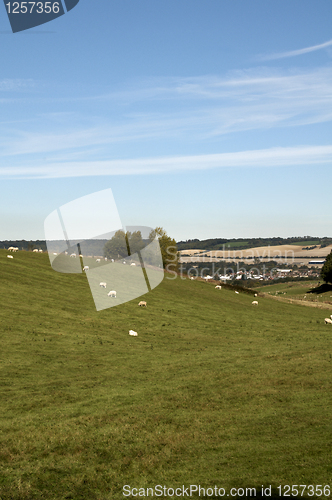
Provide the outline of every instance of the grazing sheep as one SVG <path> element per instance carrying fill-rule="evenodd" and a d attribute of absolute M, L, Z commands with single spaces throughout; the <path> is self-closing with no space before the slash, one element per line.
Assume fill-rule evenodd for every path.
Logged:
<path fill-rule="evenodd" d="M 38 249 L 33 249 L 33 252 L 38 252 Z"/>
<path fill-rule="evenodd" d="M 83 269 L 83 271 L 85 271 L 89 270 L 89 266 L 84 266 Z"/>
<path fill-rule="evenodd" d="M 7 255 L 7 258 L 13 259 L 14 257 L 10 255 Z"/>
<path fill-rule="evenodd" d="M 259 295 L 256 293 L 255 292 L 254 297 L 257 297 Z"/>
<path fill-rule="evenodd" d="M 252 301 L 252 305 L 258 305 L 258 301 Z"/>
<path fill-rule="evenodd" d="M 214 287 L 216 288 L 214 289 L 218 289 L 221 290 L 221 286 L 219 285 L 218 285 Z"/>
<path fill-rule="evenodd" d="M 107 283 L 105 282 L 100 282 L 100 287 L 106 288 L 107 287 Z"/>
<path fill-rule="evenodd" d="M 325 324 L 332 324 L 332 319 L 328 318 L 325 318 Z"/>
<path fill-rule="evenodd" d="M 237 291 L 235 291 L 235 294 L 239 294 L 239 292 Z"/>
<path fill-rule="evenodd" d="M 100 263 L 99 262 L 101 261 L 99 257 L 97 260 L 96 258 L 96 262 Z"/>
<path fill-rule="evenodd" d="M 73 253 L 69 256 L 72 257 L 76 258 L 76 254 L 74 253 Z"/>
<path fill-rule="evenodd" d="M 147 307 L 147 302 L 145 301 L 140 301 L 138 305 L 142 307 Z"/>
<path fill-rule="evenodd" d="M 110 297 L 116 298 L 116 291 L 110 291 L 108 294 L 109 298 Z"/>
<path fill-rule="evenodd" d="M 135 263 L 131 263 L 130 266 L 136 266 L 136 264 Z"/>
<path fill-rule="evenodd" d="M 129 335 L 134 336 L 138 336 L 138 333 L 132 330 L 129 330 Z"/>
<path fill-rule="evenodd" d="M 330 315 L 330 319 L 332 320 L 332 315 Z"/>

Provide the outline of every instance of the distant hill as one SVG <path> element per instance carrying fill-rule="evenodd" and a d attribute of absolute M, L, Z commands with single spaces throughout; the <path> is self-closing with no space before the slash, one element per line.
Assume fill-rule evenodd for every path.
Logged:
<path fill-rule="evenodd" d="M 80 244 L 80 251 L 83 255 L 102 256 L 104 255 L 104 247 L 108 239 L 91 239 L 82 241 L 80 240 L 74 240 L 72 246 L 68 248 L 68 252 L 77 252 L 78 248 L 77 245 Z M 33 240 L 29 241 L 23 240 L 9 240 L 7 241 L 0 241 L 0 248 L 5 249 L 9 248 L 11 246 L 17 247 L 21 250 L 27 251 L 31 251 L 35 249 L 40 249 L 47 252 L 47 246 L 45 240 Z M 58 241 L 52 241 L 52 247 L 50 251 L 60 253 L 64 251 L 63 248 L 64 240 L 60 240 Z M 143 242 L 147 242 L 145 239 Z"/>
<path fill-rule="evenodd" d="M 196 239 L 192 239 L 178 242 L 177 245 L 179 251 L 192 249 L 213 250 L 221 250 L 230 248 L 233 250 L 241 250 L 249 248 L 265 246 L 286 245 L 292 244 L 306 246 L 326 246 L 332 244 L 332 237 L 326 237 L 320 238 L 318 237 L 306 236 L 304 237 L 295 237 L 283 238 L 279 237 L 263 238 L 255 238 L 223 239 L 219 238 L 202 240 Z"/>
<path fill-rule="evenodd" d="M 237 238 L 239 239 L 216 238 L 203 240 L 195 239 L 191 239 L 177 242 L 178 251 L 197 249 L 206 250 L 221 250 L 225 249 L 240 250 L 264 246 L 287 245 L 292 244 L 307 247 L 319 246 L 324 247 L 332 244 L 332 237 L 324 237 L 302 236 L 296 237 L 283 238 L 279 237 L 263 238 Z M 31 251 L 36 248 L 47 251 L 46 240 L 6 240 L 0 242 L 0 248 L 4 249 L 13 246 L 17 247 L 21 250 Z M 93 255 L 103 255 L 103 247 L 107 240 L 96 240 L 88 240 L 84 243 L 85 253 Z M 72 248 L 76 251 L 76 244 Z M 61 247 L 59 241 L 59 252 Z"/>
<path fill-rule="evenodd" d="M 47 246 L 45 240 L 33 240 L 29 241 L 23 240 L 18 240 L 14 241 L 13 240 L 9 241 L 0 241 L 0 248 L 6 249 L 11 246 L 18 247 L 20 250 L 31 251 L 34 249 L 40 249 L 47 252 Z M 104 246 L 107 241 L 106 239 L 99 240 L 99 239 L 94 240 L 92 239 L 84 242 L 81 248 L 82 253 L 86 255 L 95 255 L 102 256 Z M 53 241 L 52 244 L 52 250 L 61 253 L 63 250 L 63 241 Z M 79 239 L 76 243 L 67 250 L 73 252 L 77 251 L 77 243 L 79 243 Z"/>

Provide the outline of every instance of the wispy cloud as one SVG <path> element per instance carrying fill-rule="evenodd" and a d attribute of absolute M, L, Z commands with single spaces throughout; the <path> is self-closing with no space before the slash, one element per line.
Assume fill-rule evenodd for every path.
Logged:
<path fill-rule="evenodd" d="M 157 174 L 199 170 L 204 170 L 224 168 L 253 167 L 279 167 L 312 165 L 332 163 L 332 146 L 297 146 L 293 147 L 261 149 L 218 154 L 162 157 L 105 161 L 84 161 L 47 163 L 39 166 L 28 164 L 17 167 L 0 167 L 0 177 L 5 178 L 59 178 L 97 176 Z"/>
<path fill-rule="evenodd" d="M 318 89 L 320 93 L 326 85 L 330 92 L 331 87 L 332 67 L 315 67 L 304 71 L 292 69 L 286 70 L 264 67 L 233 71 L 223 76 L 213 75 L 207 75 L 198 77 L 168 78 L 157 78 L 136 82 L 132 85 L 122 88 L 120 92 L 115 90 L 95 96 L 89 96 L 85 99 L 99 100 L 103 105 L 116 103 L 121 106 L 137 103 L 148 103 L 165 102 L 168 106 L 171 102 L 192 106 L 193 101 L 205 103 L 215 100 L 226 104 L 235 102 L 242 103 L 261 100 L 265 97 L 286 97 L 289 102 L 289 97 L 296 98 L 298 91 L 315 93 Z"/>
<path fill-rule="evenodd" d="M 122 98 L 106 96 L 92 118 L 83 112 L 76 113 L 66 105 L 66 110 L 59 109 L 55 112 L 53 103 L 49 112 L 38 113 L 38 103 L 36 103 L 36 112 L 28 122 L 0 123 L 0 157 L 27 155 L 45 155 L 65 153 L 70 160 L 71 155 L 84 154 L 90 159 L 89 150 L 98 147 L 105 158 L 113 156 L 110 148 L 117 144 L 147 144 L 152 141 L 169 139 L 195 145 L 208 139 L 212 141 L 222 136 L 252 130 L 265 130 L 286 127 L 294 127 L 332 121 L 332 68 L 327 67 L 303 72 L 270 70 L 266 68 L 236 72 L 224 77 L 209 76 L 196 78 L 173 79 L 151 82 L 144 88 L 122 92 Z M 128 98 L 138 101 L 129 109 L 124 103 Z"/>
<path fill-rule="evenodd" d="M 332 46 L 332 40 L 329 40 L 329 41 L 316 45 L 296 50 L 278 53 L 266 55 L 259 55 L 256 60 L 264 61 L 281 59 L 286 58 L 293 57 L 305 54 L 319 50 L 325 49 L 331 46 Z"/>
<path fill-rule="evenodd" d="M 38 99 L 31 101 L 31 115 L 16 121 L 12 115 L 2 116 L 3 121 L 0 125 L 0 175 L 6 177 L 61 177 L 142 173 L 239 166 L 306 165 L 310 163 L 325 163 L 331 161 L 330 146 L 297 147 L 293 144 L 294 148 L 254 149 L 262 147 L 260 130 L 269 133 L 269 145 L 292 145 L 290 133 L 285 144 L 278 138 L 277 129 L 291 128 L 296 131 L 296 143 L 307 143 L 308 133 L 301 139 L 304 128 L 295 128 L 332 121 L 332 68 L 327 67 L 301 71 L 284 71 L 266 68 L 237 71 L 223 76 L 159 79 L 146 82 L 137 88 L 103 96 L 99 106 L 94 102 L 92 116 L 89 106 L 61 105 L 52 100 L 47 108 L 38 105 Z M 311 144 L 326 143 L 326 137 L 317 136 L 317 131 L 310 139 Z M 253 140 L 250 147 L 255 151 L 240 151 L 248 149 L 247 137 L 241 133 L 251 131 Z M 115 158 L 140 157 L 144 159 L 115 160 Z M 211 151 L 224 153 L 214 155 L 201 155 Z M 230 141 L 227 145 L 225 139 L 228 134 Z M 180 156 L 189 152 L 194 156 Z M 222 152 L 232 150 L 238 151 L 231 153 Z M 171 158 L 166 154 L 177 154 Z"/>
<path fill-rule="evenodd" d="M 11 79 L 8 78 L 0 80 L 0 92 L 11 91 L 20 91 L 29 89 L 35 87 L 35 83 L 34 80 L 30 79 Z"/>

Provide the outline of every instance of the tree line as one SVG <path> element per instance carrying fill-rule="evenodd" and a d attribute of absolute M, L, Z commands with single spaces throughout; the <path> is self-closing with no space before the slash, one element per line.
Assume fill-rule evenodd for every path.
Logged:
<path fill-rule="evenodd" d="M 125 232 L 121 230 L 117 231 L 111 239 L 106 242 L 103 250 L 105 258 L 117 260 L 139 253 L 157 238 L 160 246 L 163 267 L 169 271 L 177 271 L 179 256 L 176 241 L 166 234 L 168 233 L 161 227 L 157 227 L 149 233 L 148 239 L 143 239 L 141 231 Z M 152 250 L 150 253 L 146 250 L 145 255 L 145 262 L 153 265 L 156 257 L 156 255 Z"/>

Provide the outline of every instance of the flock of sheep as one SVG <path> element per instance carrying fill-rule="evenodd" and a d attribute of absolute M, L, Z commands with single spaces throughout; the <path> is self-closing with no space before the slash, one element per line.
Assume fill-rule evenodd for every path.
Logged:
<path fill-rule="evenodd" d="M 253 302 L 252 300 L 252 305 L 257 306 L 258 306 L 258 301 L 254 300 Z M 222 289 L 221 285 L 217 285 L 216 287 L 215 285 L 215 289 L 221 290 Z M 239 292 L 237 291 L 235 291 L 235 294 L 239 294 Z M 257 293 L 255 293 L 254 296 L 257 297 Z"/>
<path fill-rule="evenodd" d="M 332 324 L 332 315 L 330 315 L 330 318 L 325 318 L 325 324 Z M 252 305 L 257 306 L 258 306 L 258 301 L 254 300 L 253 302 L 252 300 Z M 221 290 L 222 287 L 220 285 L 216 285 L 218 286 L 215 286 L 215 289 Z M 235 291 L 235 294 L 239 294 L 239 292 L 237 291 Z M 257 297 L 257 293 L 256 292 L 254 296 Z"/>
<path fill-rule="evenodd" d="M 111 290 L 107 295 L 112 298 L 116 298 L 116 290 Z M 16 252 L 20 249 L 17 247 L 9 247 L 7 250 L 10 252 Z M 325 318 L 325 324 L 332 324 L 332 313 L 329 318 Z M 144 301 L 140 301 L 138 305 L 141 307 L 147 307 L 147 303 Z M 133 331 L 134 330 L 129 330 L 129 335 L 134 336 L 138 336 L 137 332 Z M 100 287 L 104 288 L 108 287 L 106 282 L 100 282 Z M 258 300 L 251 301 L 253 306 L 258 306 Z M 214 289 L 220 290 L 222 289 L 221 285 L 216 285 Z M 89 270 L 89 266 L 84 266 L 83 269 L 85 272 Z M 43 250 L 39 249 L 34 249 L 33 252 L 43 252 Z M 7 258 L 13 259 L 13 255 L 7 255 Z M 101 259 L 97 257 L 96 262 L 100 263 Z M 71 254 L 70 257 L 76 257 L 76 254 Z M 136 263 L 131 263 L 130 265 L 135 267 Z M 239 294 L 239 292 L 235 290 L 235 294 Z M 257 293 L 255 293 L 254 297 L 257 297 Z M 191 277 L 189 278 L 192 280 L 195 278 Z M 80 257 L 84 257 L 81 254 Z M 105 258 L 106 262 L 107 260 L 106 256 Z M 111 260 L 114 262 L 114 259 Z M 123 262 L 125 264 L 127 263 Z"/>
<path fill-rule="evenodd" d="M 114 290 L 110 290 L 107 295 L 112 298 L 116 298 L 116 293 L 118 293 Z M 107 283 L 105 282 L 101 282 L 100 281 L 99 286 L 106 289 L 107 287 Z M 82 270 L 86 272 L 89 271 L 89 266 L 85 265 Z M 96 260 L 97 263 L 100 263 L 102 259 L 98 258 Z M 76 254 L 71 254 L 70 257 L 76 257 Z M 136 266 L 136 264 L 135 263 L 131 263 L 130 266 Z M 105 257 L 105 261 L 107 261 L 107 257 Z M 114 259 L 111 259 L 112 262 L 114 262 Z M 80 257 L 83 257 L 83 255 L 80 255 Z M 123 264 L 126 264 L 126 262 L 123 262 Z M 142 305 L 141 303 L 138 305 Z"/>

